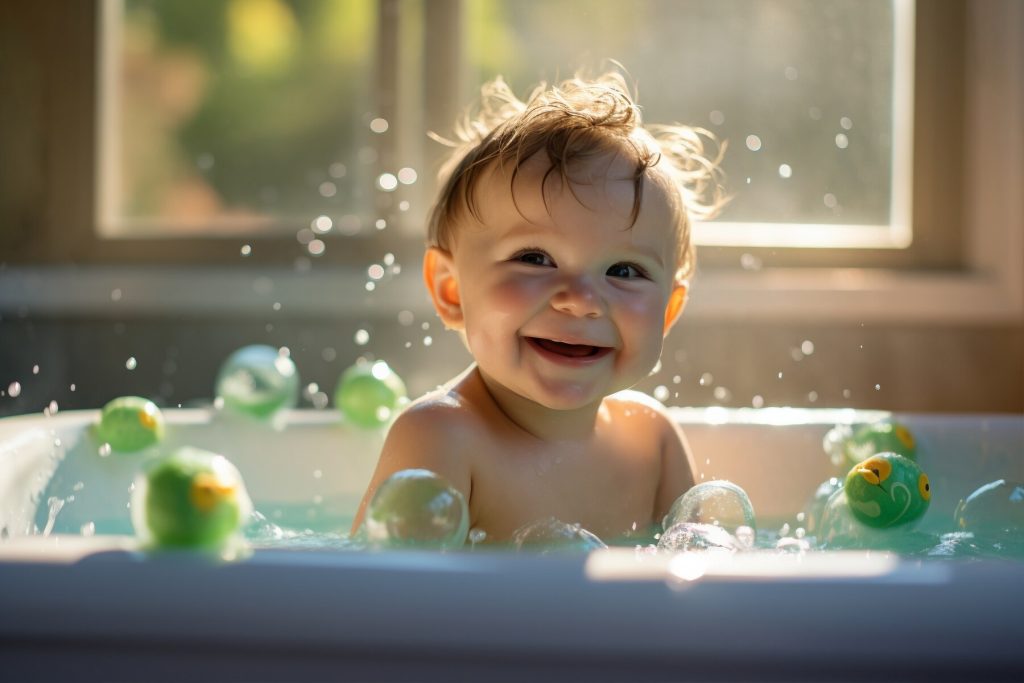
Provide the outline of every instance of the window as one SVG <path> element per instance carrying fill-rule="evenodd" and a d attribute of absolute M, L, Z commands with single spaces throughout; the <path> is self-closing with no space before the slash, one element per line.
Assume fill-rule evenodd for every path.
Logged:
<path fill-rule="evenodd" d="M 879 293 L 917 292 L 889 298 L 885 314 L 918 316 L 936 278 L 947 277 L 968 318 L 1018 312 L 1020 266 L 1008 257 L 1017 241 L 1012 207 L 990 193 L 1019 177 L 1018 149 L 995 138 L 1019 102 L 1019 67 L 999 54 L 1017 49 L 1020 10 L 1015 2 L 968 3 L 961 0 L 818 0 L 753 3 L 645 0 L 628 3 L 519 0 L 96 0 L 49 12 L 37 3 L 6 3 L 0 25 L 3 63 L 21 65 L 0 75 L 0 91 L 8 105 L 0 135 L 0 257 L 10 279 L 18 268 L 79 264 L 74 276 L 82 293 L 95 278 L 95 301 L 109 300 L 107 267 L 137 268 L 142 279 L 159 263 L 209 269 L 210 280 L 258 268 L 276 268 L 279 275 L 313 263 L 343 269 L 380 261 L 390 252 L 397 262 L 415 266 L 421 250 L 423 220 L 439 148 L 424 137 L 427 130 L 446 131 L 480 80 L 502 70 L 520 93 L 540 77 L 556 78 L 591 60 L 617 56 L 631 71 L 650 121 L 673 119 L 709 126 L 730 143 L 726 164 L 733 201 L 718 223 L 701 228 L 699 298 L 690 306 L 692 314 L 748 314 L 751 310 L 788 312 L 881 311 Z M 126 86 L 133 83 L 178 105 L 147 121 Z M 776 246 L 806 242 L 793 220 L 845 239 L 846 248 Z M 748 30 L 747 37 L 712 40 L 702 21 Z M 60 309 L 67 291 L 26 285 L 24 290 Z M 790 146 L 786 123 L 815 134 L 818 145 Z M 805 153 L 842 161 L 831 169 L 797 160 Z M 748 244 L 734 247 L 727 223 L 740 225 Z M 53 270 L 28 273 L 24 282 L 46 282 Z M 701 83 L 679 93 L 664 82 Z M 900 216 L 909 216 L 913 240 L 907 241 Z M 907 148 L 906 121 L 912 121 L 912 153 Z M 831 54 L 840 67 L 818 70 Z M 163 161 L 150 169 L 139 166 L 143 158 Z M 177 80 L 160 84 L 159 74 L 177 74 Z M 420 289 L 409 277 L 408 297 Z M 298 293 L 305 306 L 321 305 Z M 882 227 L 856 231 L 843 225 Z"/>
<path fill-rule="evenodd" d="M 636 82 L 648 121 L 703 125 L 728 144 L 724 167 L 732 200 L 718 220 L 696 227 L 698 244 L 740 247 L 903 249 L 912 243 L 911 219 L 914 10 L 912 0 L 775 0 L 751 4 L 743 0 L 640 0 L 631 3 L 566 0 L 469 0 L 459 3 L 352 0 L 218 0 L 214 2 L 110 0 L 104 4 L 99 115 L 98 231 L 105 238 L 293 235 L 317 257 L 334 240 L 392 228 L 391 239 L 413 239 L 432 185 L 432 172 L 421 163 L 433 153 L 423 129 L 421 93 L 435 90 L 431 75 L 417 88 L 418 61 L 459 64 L 459 104 L 472 101 L 476 84 L 502 73 L 522 94 L 542 77 L 553 81 L 612 58 L 624 64 Z M 459 52 L 439 55 L 440 41 L 423 39 L 431 15 L 442 15 Z M 434 77 L 450 80 L 453 73 L 437 70 Z M 761 258 L 744 251 L 744 265 Z"/>

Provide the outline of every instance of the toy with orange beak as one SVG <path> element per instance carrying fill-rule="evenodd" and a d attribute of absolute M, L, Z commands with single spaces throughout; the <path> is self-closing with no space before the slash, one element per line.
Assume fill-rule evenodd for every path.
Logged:
<path fill-rule="evenodd" d="M 845 496 L 851 512 L 861 522 L 874 528 L 887 528 L 908 524 L 920 518 L 928 508 L 931 497 L 931 487 L 928 477 L 914 461 L 895 453 L 884 452 L 875 454 L 854 466 L 847 474 L 844 485 Z"/>
<path fill-rule="evenodd" d="M 252 505 L 239 472 L 225 457 L 207 451 L 185 447 L 157 461 L 136 479 L 132 502 L 133 523 L 137 534 L 157 546 L 215 548 L 220 547 L 239 530 L 251 513 Z"/>

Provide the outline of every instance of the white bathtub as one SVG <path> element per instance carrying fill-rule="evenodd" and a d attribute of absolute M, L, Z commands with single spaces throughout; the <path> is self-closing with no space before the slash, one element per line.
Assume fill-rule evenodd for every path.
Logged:
<path fill-rule="evenodd" d="M 190 552 L 148 556 L 137 551 L 128 520 L 129 483 L 145 456 L 100 455 L 87 427 L 98 417 L 94 410 L 0 419 L 0 574 L 0 680 L 181 680 L 187 678 L 235 680 L 523 680 L 963 680 L 1024 679 L 1024 563 L 1018 561 L 902 559 L 883 552 L 831 552 L 781 556 L 758 553 L 717 560 L 691 556 L 642 556 L 621 547 L 585 556 L 532 556 L 503 552 L 399 553 L 258 549 L 245 560 L 224 564 Z M 371 473 L 382 435 L 345 429 L 330 412 L 293 411 L 282 431 L 197 410 L 171 410 L 165 447 L 187 444 L 222 452 L 239 466 L 258 511 L 305 511 L 311 527 L 325 528 L 349 517 Z M 838 473 L 821 450 L 822 436 L 834 424 L 867 422 L 882 414 L 849 411 L 677 409 L 704 478 L 729 478 L 748 490 L 761 523 L 793 520 L 820 481 Z M 899 416 L 919 439 L 919 460 L 936 491 L 921 529 L 952 530 L 952 512 L 960 499 L 992 479 L 1024 480 L 1024 416 Z M 50 498 L 67 501 L 50 523 Z"/>

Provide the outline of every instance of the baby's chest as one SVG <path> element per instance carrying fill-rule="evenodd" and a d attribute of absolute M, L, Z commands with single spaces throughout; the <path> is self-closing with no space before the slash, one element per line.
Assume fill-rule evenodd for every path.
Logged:
<path fill-rule="evenodd" d="M 504 450 L 496 444 L 474 469 L 470 506 L 474 522 L 490 534 L 507 538 L 519 527 L 537 520 L 552 517 L 568 523 L 578 523 L 600 535 L 619 535 L 627 532 L 635 521 L 639 528 L 650 522 L 660 471 L 660 454 L 655 443 L 631 443 L 611 442 L 580 447 L 572 445 L 536 447 Z"/>

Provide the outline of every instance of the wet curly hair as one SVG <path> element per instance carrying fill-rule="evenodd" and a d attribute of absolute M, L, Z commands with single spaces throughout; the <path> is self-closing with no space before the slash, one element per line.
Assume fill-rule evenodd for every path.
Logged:
<path fill-rule="evenodd" d="M 441 190 L 429 218 L 428 245 L 452 251 L 456 225 L 464 210 L 480 220 L 475 198 L 476 187 L 487 170 L 495 166 L 511 168 L 510 188 L 523 162 L 543 151 L 550 165 L 543 177 L 542 188 L 554 174 L 571 190 L 574 183 L 568 174 L 576 164 L 609 154 L 619 154 L 633 162 L 634 198 L 630 225 L 634 224 L 639 213 L 646 181 L 661 182 L 676 200 L 673 207 L 677 236 L 676 281 L 687 281 L 695 268 L 695 253 L 691 238 L 691 220 L 712 218 L 725 203 L 720 162 L 726 148 L 707 130 L 681 125 L 643 125 L 640 109 L 622 74 L 614 70 L 589 79 L 578 75 L 554 85 L 540 83 L 524 101 L 519 99 L 501 77 L 482 85 L 480 102 L 456 123 L 453 140 L 431 135 L 453 149 L 439 176 Z"/>

